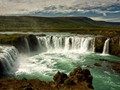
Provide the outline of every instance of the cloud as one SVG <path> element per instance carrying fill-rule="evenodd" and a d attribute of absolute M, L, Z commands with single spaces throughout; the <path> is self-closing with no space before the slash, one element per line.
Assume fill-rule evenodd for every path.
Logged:
<path fill-rule="evenodd" d="M 82 1 L 78 0 L 0 0 L 0 15 L 16 14 L 23 14 L 35 11 L 43 11 L 45 12 L 44 10 L 46 7 L 55 7 L 57 8 L 52 10 L 51 8 L 49 9 L 51 10 L 46 10 L 46 11 L 57 12 L 64 12 L 62 11 L 68 12 L 72 10 L 74 11 L 78 9 L 82 9 L 96 7 L 100 7 L 109 5 L 113 5 L 111 4 L 118 2 L 116 3 L 120 3 L 120 1 L 116 0 L 112 1 L 114 0 L 80 0 Z M 64 6 L 60 8 L 59 6 Z"/>
<path fill-rule="evenodd" d="M 99 21 L 111 21 L 113 19 L 109 18 L 97 17 L 91 17 L 91 19 Z"/>
<path fill-rule="evenodd" d="M 77 15 L 75 16 L 84 15 L 89 17 L 89 16 L 85 14 L 90 14 L 90 16 L 93 15 L 93 16 L 98 15 L 100 15 L 104 17 L 104 18 L 112 14 L 112 15 L 115 14 L 113 15 L 120 13 L 120 0 L 0 0 L 0 15 L 33 15 L 37 14 L 39 15 L 43 15 L 48 14 L 45 16 L 49 16 L 49 12 L 50 14 L 55 16 L 55 15 L 59 16 L 59 15 L 63 16 L 61 15 L 68 15 L 72 16 Z"/>
<path fill-rule="evenodd" d="M 120 22 L 120 18 L 118 17 L 114 18 L 110 18 L 98 17 L 91 17 L 91 19 L 99 21 L 103 21 L 114 22 Z"/>

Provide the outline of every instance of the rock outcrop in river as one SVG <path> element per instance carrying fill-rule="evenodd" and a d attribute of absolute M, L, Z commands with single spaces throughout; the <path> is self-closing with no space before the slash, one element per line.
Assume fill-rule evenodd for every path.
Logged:
<path fill-rule="evenodd" d="M 75 68 L 72 72 L 70 72 L 69 76 L 61 72 L 59 72 L 55 75 L 53 79 L 54 79 L 54 82 L 49 82 L 41 81 L 37 79 L 33 79 L 29 80 L 25 79 L 20 80 L 14 79 L 4 78 L 6 79 L 0 79 L 0 90 L 93 90 L 92 81 L 93 77 L 91 75 L 89 70 L 85 69 L 82 70 L 80 67 Z"/>

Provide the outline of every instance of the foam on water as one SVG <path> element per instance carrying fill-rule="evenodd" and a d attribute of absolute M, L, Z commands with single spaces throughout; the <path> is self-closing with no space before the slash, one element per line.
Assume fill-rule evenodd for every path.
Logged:
<path fill-rule="evenodd" d="M 118 90 L 120 87 L 120 76 L 111 70 L 106 67 L 106 63 L 102 63 L 102 67 L 98 67 L 98 68 L 94 66 L 95 62 L 100 63 L 99 59 L 116 60 L 116 61 L 120 60 L 120 59 L 110 55 L 104 56 L 107 53 L 108 54 L 108 45 L 108 39 L 105 43 L 103 51 L 104 53 L 105 51 L 104 55 L 102 55 L 98 53 L 94 53 L 95 48 L 94 43 L 95 45 L 95 37 L 91 36 L 81 36 L 83 35 L 77 36 L 73 35 L 69 36 L 63 35 L 48 35 L 44 36 L 36 36 L 37 40 L 38 40 L 40 53 L 36 55 L 29 57 L 31 56 L 27 56 L 23 58 L 23 55 L 22 56 L 21 55 L 22 59 L 19 60 L 20 65 L 16 73 L 16 77 L 19 78 L 24 78 L 22 77 L 29 78 L 37 78 L 47 81 L 54 80 L 52 79 L 56 72 L 60 71 L 68 74 L 68 73 L 76 67 L 79 66 L 90 69 L 91 72 L 94 78 L 93 80 L 93 84 L 95 88 L 95 90 Z"/>
<path fill-rule="evenodd" d="M 61 71 L 67 73 L 68 73 L 73 69 L 78 66 L 80 66 L 84 68 L 88 68 L 86 67 L 89 66 L 93 67 L 93 66 L 97 59 L 104 58 L 99 54 L 93 53 L 89 53 L 83 54 L 78 52 L 78 53 L 71 52 L 61 53 L 46 52 L 30 57 L 25 57 L 20 60 L 20 66 L 16 74 L 18 77 L 33 78 L 40 78 L 41 80 L 45 80 L 47 81 L 52 80 L 53 76 L 57 71 Z M 95 90 L 119 90 L 120 86 L 120 76 L 117 74 L 113 72 L 104 66 L 103 67 L 93 68 L 89 68 L 94 78 L 93 83 Z M 109 59 L 113 56 L 108 56 L 105 58 Z M 116 59 L 118 59 L 117 57 Z M 22 56 L 23 58 L 23 55 Z"/>
<path fill-rule="evenodd" d="M 95 38 L 94 36 L 82 35 L 74 35 L 62 34 L 58 35 L 54 34 L 49 34 L 45 36 L 36 36 L 38 43 L 39 53 L 36 54 L 32 56 L 31 54 L 20 54 L 19 58 L 17 63 L 14 61 L 17 54 L 16 53 L 15 49 L 11 48 L 10 47 L 5 49 L 1 48 L 0 49 L 0 57 L 4 57 L 1 60 L 4 67 L 6 71 L 9 71 L 9 67 L 10 69 L 12 65 L 17 65 L 19 66 L 15 72 L 16 79 L 17 78 L 29 78 L 27 79 L 34 78 L 38 78 L 42 80 L 49 81 L 51 81 L 56 72 L 60 71 L 68 74 L 71 71 L 76 67 L 79 66 L 90 69 L 91 72 L 93 76 L 93 84 L 95 88 L 95 90 L 119 90 L 120 86 L 120 76 L 112 70 L 111 69 L 106 67 L 106 63 L 102 63 L 102 67 L 95 67 L 94 64 L 97 63 L 101 63 L 99 59 L 104 59 L 118 61 L 120 60 L 120 58 L 114 56 L 108 55 L 110 56 L 105 56 L 94 52 L 95 48 Z M 105 43 L 103 51 L 108 52 L 106 48 L 108 48 L 108 41 L 109 41 L 108 39 Z M 30 52 L 30 48 L 27 39 L 25 39 L 26 43 L 27 50 Z M 5 55 L 2 53 L 3 51 L 5 54 Z"/>

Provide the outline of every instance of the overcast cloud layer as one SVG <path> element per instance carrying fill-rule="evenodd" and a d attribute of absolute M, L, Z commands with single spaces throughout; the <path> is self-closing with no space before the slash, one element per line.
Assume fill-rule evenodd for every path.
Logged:
<path fill-rule="evenodd" d="M 41 16 L 47 16 L 51 17 L 58 16 L 85 16 L 90 17 L 97 20 L 115 21 L 116 21 L 120 22 L 120 1 L 118 0 L 0 0 L 0 15 L 24 15 Z"/>

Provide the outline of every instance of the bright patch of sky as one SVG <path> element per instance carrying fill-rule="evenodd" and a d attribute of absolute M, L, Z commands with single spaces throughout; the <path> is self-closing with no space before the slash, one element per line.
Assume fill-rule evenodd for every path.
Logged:
<path fill-rule="evenodd" d="M 83 16 L 92 17 L 94 19 L 99 18 L 100 21 L 101 19 L 100 18 L 107 18 L 103 20 L 109 21 L 120 21 L 120 0 L 0 0 L 0 15 L 24 15 L 41 16 L 46 16 L 50 17 L 59 16 Z"/>

